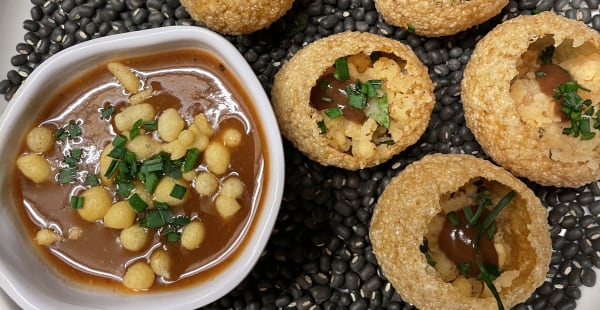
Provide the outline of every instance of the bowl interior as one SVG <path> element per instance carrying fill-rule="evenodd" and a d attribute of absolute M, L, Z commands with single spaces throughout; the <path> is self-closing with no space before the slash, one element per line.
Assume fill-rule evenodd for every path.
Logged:
<path fill-rule="evenodd" d="M 65 50 L 50 58 L 38 67 L 21 87 L 0 117 L 0 161 L 13 165 L 18 151 L 14 144 L 19 142 L 42 110 L 40 100 L 60 88 L 63 81 L 69 81 L 88 68 L 111 59 L 135 56 L 182 48 L 201 48 L 211 52 L 225 63 L 236 75 L 252 100 L 266 139 L 267 173 L 261 200 L 263 205 L 255 215 L 254 224 L 247 237 L 248 241 L 239 249 L 240 253 L 218 277 L 186 288 L 155 293 L 127 294 L 92 289 L 79 286 L 59 276 L 44 263 L 19 223 L 20 219 L 15 209 L 12 191 L 12 169 L 0 169 L 0 232 L 4 237 L 0 247 L 0 286 L 22 307 L 27 309 L 50 308 L 76 309 L 99 308 L 121 309 L 135 307 L 151 309 L 190 308 L 202 306 L 219 298 L 235 287 L 249 272 L 256 262 L 269 237 L 278 212 L 283 191 L 284 163 L 281 138 L 273 112 L 264 90 L 251 69 L 235 47 L 218 34 L 200 27 L 174 26 L 128 33 L 89 41 Z"/>

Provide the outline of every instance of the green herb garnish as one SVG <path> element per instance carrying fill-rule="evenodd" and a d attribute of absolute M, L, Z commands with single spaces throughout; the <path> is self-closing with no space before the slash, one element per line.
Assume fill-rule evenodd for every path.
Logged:
<path fill-rule="evenodd" d="M 70 207 L 73 209 L 83 209 L 84 197 L 73 195 L 75 196 L 71 196 L 70 201 Z"/>
<path fill-rule="evenodd" d="M 416 31 L 413 25 L 409 23 L 407 23 L 407 31 L 412 34 L 416 34 Z"/>
<path fill-rule="evenodd" d="M 63 162 L 69 166 L 70 167 L 76 167 L 77 163 L 81 160 L 81 156 L 83 155 L 83 150 L 80 148 L 74 148 L 69 151 L 69 155 L 63 158 Z"/>
<path fill-rule="evenodd" d="M 435 267 L 436 263 L 434 259 L 431 256 L 429 252 L 428 239 L 424 237 L 422 245 L 421 244 L 419 248 L 422 254 L 423 253 L 425 255 L 427 262 L 427 263 L 433 267 Z"/>
<path fill-rule="evenodd" d="M 317 125 L 319 129 L 319 133 L 321 134 L 325 134 L 327 132 L 327 128 L 324 121 L 322 120 L 321 120 L 317 122 Z"/>
<path fill-rule="evenodd" d="M 100 181 L 99 177 L 94 174 L 88 174 L 85 179 L 84 184 L 88 186 L 93 186 L 100 185 L 101 182 Z"/>
<path fill-rule="evenodd" d="M 190 148 L 186 154 L 183 166 L 183 172 L 188 172 L 194 169 L 196 165 L 196 163 L 199 157 L 200 153 L 199 149 L 195 148 Z"/>
<path fill-rule="evenodd" d="M 342 116 L 342 112 L 340 108 L 338 106 L 334 106 L 325 110 L 324 112 L 329 118 L 333 119 L 338 118 L 341 116 Z"/>
<path fill-rule="evenodd" d="M 187 190 L 187 188 L 186 187 L 179 184 L 175 184 L 172 189 L 170 193 L 170 196 L 177 199 L 182 199 L 184 196 Z"/>
<path fill-rule="evenodd" d="M 133 208 L 136 213 L 140 213 L 144 211 L 148 206 L 148 204 L 136 193 L 134 193 L 128 200 L 128 204 Z"/>
<path fill-rule="evenodd" d="M 471 272 L 471 264 L 469 263 L 460 263 L 456 265 L 459 272 L 463 274 L 464 275 L 469 275 Z"/>
<path fill-rule="evenodd" d="M 101 115 L 101 119 L 108 120 L 112 115 L 114 111 L 114 107 L 110 104 L 100 110 Z"/>
<path fill-rule="evenodd" d="M 563 130 L 563 134 L 578 137 L 582 140 L 588 140 L 595 137 L 596 133 L 591 131 L 590 120 L 590 115 L 593 115 L 595 111 L 591 100 L 583 100 L 577 93 L 578 90 L 588 91 L 589 93 L 590 90 L 573 81 L 561 83 L 555 91 L 554 99 L 562 100 L 561 110 L 569 119 L 571 127 L 565 128 Z"/>
<path fill-rule="evenodd" d="M 387 100 L 387 96 L 383 96 L 378 98 L 376 103 L 370 102 L 365 112 L 367 116 L 375 120 L 379 125 L 383 126 L 387 129 L 389 129 L 390 125 L 389 108 Z"/>
<path fill-rule="evenodd" d="M 448 219 L 453 227 L 458 227 L 460 224 L 460 220 L 456 212 L 450 211 L 452 212 L 448 212 L 446 216 L 447 216 Z"/>
<path fill-rule="evenodd" d="M 77 173 L 76 167 L 66 167 L 61 169 L 58 176 L 58 180 L 59 184 L 65 184 L 74 182 L 76 178 L 76 171 Z"/>
<path fill-rule="evenodd" d="M 333 75 L 337 80 L 345 81 L 350 79 L 349 73 L 348 62 L 346 58 L 345 57 L 341 57 L 335 60 L 335 68 L 336 70 Z"/>

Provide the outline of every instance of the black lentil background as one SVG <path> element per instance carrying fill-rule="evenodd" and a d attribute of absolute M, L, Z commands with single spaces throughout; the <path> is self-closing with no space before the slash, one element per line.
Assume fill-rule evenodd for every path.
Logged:
<path fill-rule="evenodd" d="M 415 309 L 397 294 L 382 272 L 373 253 L 368 234 L 371 213 L 379 195 L 391 178 L 412 162 L 429 153 L 465 153 L 487 158 L 465 124 L 460 85 L 463 70 L 477 41 L 494 26 L 506 19 L 548 10 L 582 21 L 600 31 L 599 0 L 512 0 L 497 17 L 479 26 L 453 36 L 440 38 L 424 38 L 385 23 L 375 9 L 373 0 L 296 0 L 292 10 L 269 28 L 249 35 L 227 36 L 243 55 L 256 73 L 268 94 L 274 75 L 282 64 L 304 45 L 325 36 L 348 30 L 374 33 L 401 41 L 409 45 L 428 68 L 435 87 L 436 104 L 427 129 L 417 144 L 380 166 L 359 171 L 349 171 L 323 166 L 309 160 L 285 141 L 286 179 L 283 203 L 272 235 L 256 266 L 241 284 L 222 298 L 209 305 L 207 309 Z M 8 101 L 32 71 L 47 58 L 65 48 L 94 38 L 155 27 L 175 25 L 201 25 L 193 21 L 177 0 L 31 0 L 31 17 L 22 23 L 27 32 L 12 58 L 0 61 L 10 61 L 14 67 L 0 83 L 0 92 Z M 544 187 L 528 182 L 548 210 L 548 221 L 551 226 L 553 253 L 547 279 L 524 304 L 517 305 L 514 309 L 576 309 L 582 286 L 593 287 L 596 283 L 596 268 L 600 267 L 600 182 L 595 182 L 577 189 Z"/>

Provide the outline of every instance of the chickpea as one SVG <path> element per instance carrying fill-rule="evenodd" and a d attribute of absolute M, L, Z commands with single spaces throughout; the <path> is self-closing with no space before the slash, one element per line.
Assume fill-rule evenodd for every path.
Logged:
<path fill-rule="evenodd" d="M 156 113 L 153 106 L 147 103 L 140 103 L 142 104 L 132 105 L 127 107 L 120 112 L 116 114 L 114 119 L 115 125 L 119 132 L 127 131 L 132 129 L 134 123 L 140 119 L 143 121 L 149 121 L 154 119 Z"/>
<path fill-rule="evenodd" d="M 124 229 L 131 226 L 134 222 L 136 217 L 136 212 L 131 207 L 127 201 L 121 201 L 112 205 L 108 210 L 104 216 L 104 224 L 106 227 L 118 229 Z"/>
<path fill-rule="evenodd" d="M 95 186 L 86 190 L 80 195 L 83 199 L 83 208 L 77 209 L 80 216 L 85 220 L 89 222 L 94 222 L 100 219 L 102 219 L 112 205 L 112 198 L 108 191 L 104 187 L 100 186 Z"/>
<path fill-rule="evenodd" d="M 218 187 L 218 181 L 216 177 L 211 173 L 207 171 L 208 172 L 202 172 L 197 175 L 194 183 L 196 191 L 202 196 L 209 196 L 213 194 L 217 191 Z"/>
<path fill-rule="evenodd" d="M 207 165 L 207 168 L 212 172 L 218 175 L 224 174 L 228 169 L 230 162 L 230 152 L 225 146 L 220 143 L 216 142 L 210 142 L 207 147 L 204 154 L 204 159 Z"/>
<path fill-rule="evenodd" d="M 222 184 L 220 192 L 221 195 L 234 198 L 238 198 L 243 194 L 244 190 L 244 185 L 240 178 L 236 176 L 232 176 L 225 179 Z"/>
<path fill-rule="evenodd" d="M 188 189 L 188 184 L 183 181 L 178 179 L 174 179 L 170 177 L 163 177 L 159 182 L 156 187 L 154 194 L 155 200 L 159 202 L 164 202 L 171 206 L 177 206 L 182 204 L 188 199 L 189 195 L 189 190 L 187 190 L 182 199 L 171 196 L 171 193 L 176 184 L 184 187 Z"/>
<path fill-rule="evenodd" d="M 186 147 L 190 147 L 194 142 L 196 139 L 196 135 L 193 131 L 189 129 L 185 129 L 180 132 L 177 139 L 182 146 Z"/>
<path fill-rule="evenodd" d="M 151 267 L 147 263 L 142 261 L 138 261 L 127 268 L 127 270 L 123 278 L 123 282 L 124 286 L 130 289 L 135 290 L 146 290 L 152 287 L 154 283 L 155 279 L 155 275 Z"/>
<path fill-rule="evenodd" d="M 181 244 L 185 249 L 192 250 L 198 247 L 203 241 L 205 237 L 206 231 L 204 224 L 202 222 L 195 220 L 186 225 L 183 230 L 181 237 Z"/>
<path fill-rule="evenodd" d="M 46 181 L 50 178 L 51 170 L 50 165 L 45 158 L 40 155 L 36 154 L 27 154 L 22 156 L 17 159 L 17 167 L 25 177 L 35 183 L 41 183 Z"/>
<path fill-rule="evenodd" d="M 236 129 L 232 128 L 226 128 L 223 132 L 223 141 L 225 145 L 226 146 L 230 148 L 234 148 L 240 145 L 241 143 L 242 137 L 242 133 Z"/>
<path fill-rule="evenodd" d="M 178 140 L 177 140 L 167 143 L 161 144 L 161 150 L 165 152 L 170 154 L 170 158 L 171 160 L 175 160 L 183 158 L 186 154 L 187 150 L 184 146 L 180 144 Z"/>
<path fill-rule="evenodd" d="M 61 240 L 61 236 L 52 230 L 45 228 L 38 230 L 34 239 L 38 244 L 44 246 L 48 246 Z"/>
<path fill-rule="evenodd" d="M 136 160 L 141 161 L 149 158 L 156 154 L 158 154 L 161 150 L 161 143 L 155 140 L 149 135 L 138 135 L 132 140 L 127 143 L 126 148 L 130 151 L 136 154 Z"/>
<path fill-rule="evenodd" d="M 150 88 L 142 90 L 137 93 L 134 94 L 129 97 L 129 103 L 133 105 L 138 104 L 139 104 L 152 97 L 153 93 L 153 90 L 150 86 Z"/>
<path fill-rule="evenodd" d="M 26 145 L 31 151 L 41 153 L 46 152 L 52 149 L 55 142 L 55 138 L 53 132 L 49 129 L 45 127 L 35 127 L 29 131 L 26 137 Z"/>
<path fill-rule="evenodd" d="M 163 112 L 160 116 L 158 120 L 158 132 L 160 136 L 164 141 L 169 142 L 175 141 L 185 126 L 185 122 L 180 115 L 177 110 L 170 108 Z"/>
<path fill-rule="evenodd" d="M 150 265 L 152 269 L 156 275 L 161 276 L 165 278 L 170 278 L 170 271 L 172 263 L 171 257 L 169 255 L 165 250 L 161 249 L 157 249 L 151 254 L 150 259 Z"/>
<path fill-rule="evenodd" d="M 120 63 L 112 62 L 107 65 L 108 70 L 112 73 L 126 90 L 132 93 L 137 93 L 140 86 L 140 82 L 138 78 L 132 70 L 128 67 Z"/>
<path fill-rule="evenodd" d="M 109 167 L 113 160 L 113 158 L 109 157 L 108 154 L 112 151 L 113 147 L 112 143 L 108 143 L 104 148 L 101 153 L 99 162 L 100 170 L 100 178 L 103 184 L 107 186 L 112 186 L 113 182 L 112 178 L 107 178 L 105 175 L 108 170 Z"/>
<path fill-rule="evenodd" d="M 236 213 L 241 209 L 241 205 L 239 203 L 235 198 L 219 195 L 215 200 L 215 207 L 218 213 L 224 218 L 228 218 Z"/>
<path fill-rule="evenodd" d="M 199 131 L 201 133 L 209 137 L 213 135 L 214 131 L 211 124 L 203 113 L 200 113 L 196 115 L 194 119 L 193 124 Z"/>
<path fill-rule="evenodd" d="M 122 230 L 119 237 L 121 245 L 126 249 L 130 251 L 135 252 L 141 250 L 147 242 L 147 229 L 143 228 L 138 225 L 134 225 Z"/>

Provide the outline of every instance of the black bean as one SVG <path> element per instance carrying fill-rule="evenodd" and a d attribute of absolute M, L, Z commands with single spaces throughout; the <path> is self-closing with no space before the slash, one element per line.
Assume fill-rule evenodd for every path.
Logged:
<path fill-rule="evenodd" d="M 572 229 L 568 229 L 565 233 L 565 236 L 566 240 L 572 241 L 579 240 L 584 234 L 583 229 L 582 229 L 578 227 L 573 227 Z"/>
<path fill-rule="evenodd" d="M 10 70 L 7 74 L 7 79 L 14 85 L 20 85 L 22 80 L 22 78 L 18 73 L 16 70 Z"/>
<path fill-rule="evenodd" d="M 581 277 L 581 281 L 583 285 L 588 287 L 592 287 L 595 285 L 596 281 L 596 274 L 594 270 L 590 268 L 587 268 L 582 270 Z"/>
<path fill-rule="evenodd" d="M 58 7 L 58 5 L 56 2 L 50 1 L 46 1 L 42 6 L 42 12 L 47 16 L 51 16 Z"/>
<path fill-rule="evenodd" d="M 4 80 L 0 80 L 0 94 L 6 94 L 9 89 L 11 86 L 11 84 L 9 80 L 5 79 Z"/>
<path fill-rule="evenodd" d="M 361 280 L 360 276 L 356 273 L 351 271 L 344 273 L 344 278 L 345 280 L 344 285 L 347 289 L 354 290 L 358 289 L 360 286 Z"/>
<path fill-rule="evenodd" d="M 576 300 L 581 298 L 581 290 L 577 287 L 570 286 L 565 289 L 565 295 L 574 300 Z"/>
<path fill-rule="evenodd" d="M 569 215 L 563 217 L 559 224 L 564 228 L 570 228 L 576 225 L 577 223 L 577 218 L 574 216 Z"/>
<path fill-rule="evenodd" d="M 12 56 L 10 61 L 12 66 L 19 66 L 23 65 L 27 63 L 28 59 L 27 55 L 21 54 L 17 54 L 19 55 Z"/>
<path fill-rule="evenodd" d="M 571 259 L 575 257 L 577 254 L 579 250 L 579 247 L 577 243 L 573 242 L 568 242 L 561 250 L 562 256 L 567 259 Z"/>
<path fill-rule="evenodd" d="M 349 310 L 360 310 L 367 309 L 369 304 L 367 301 L 367 300 L 360 298 L 352 303 L 349 308 Z"/>

